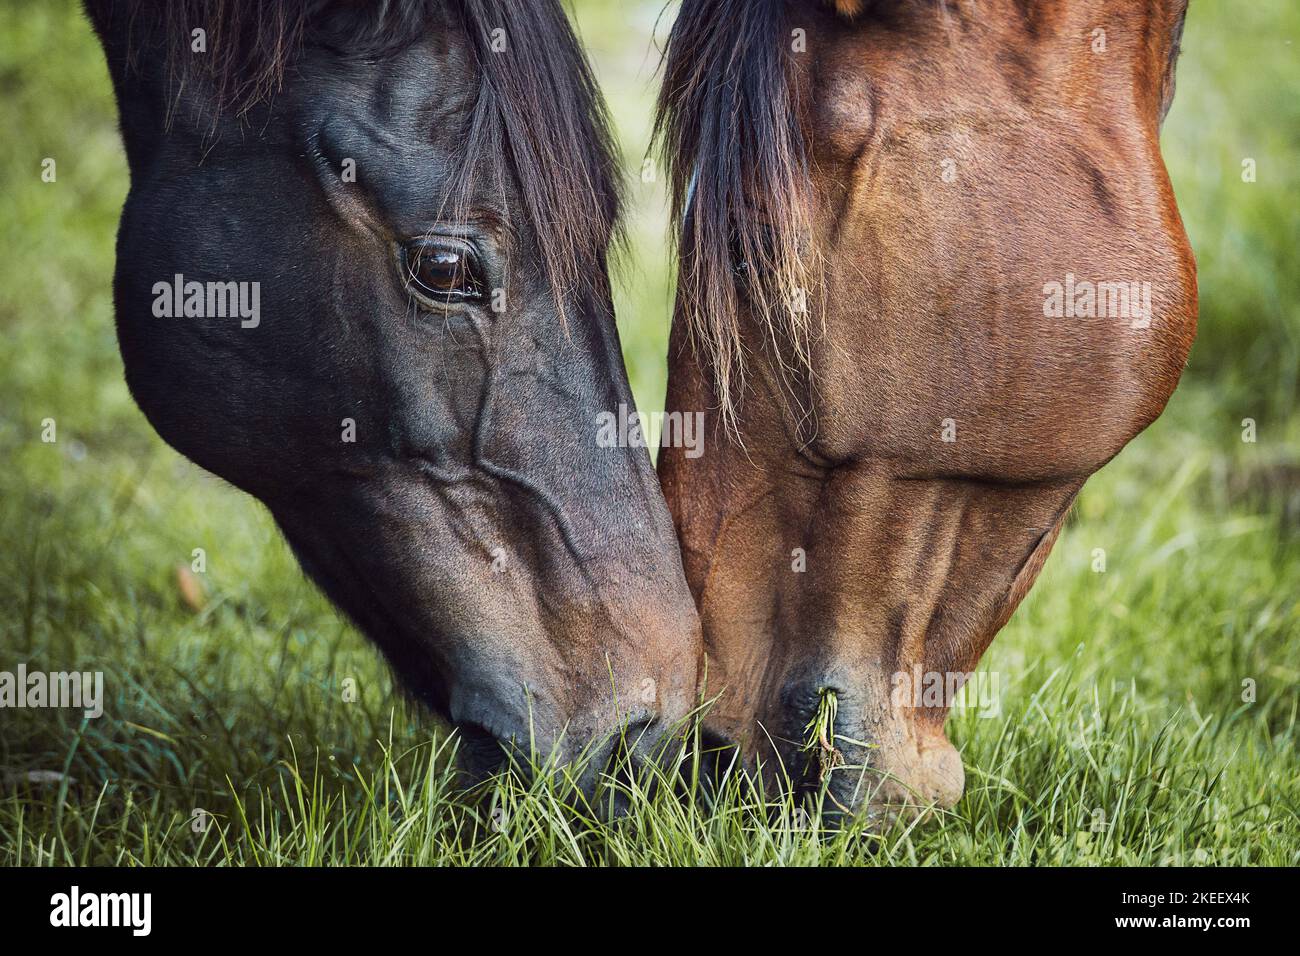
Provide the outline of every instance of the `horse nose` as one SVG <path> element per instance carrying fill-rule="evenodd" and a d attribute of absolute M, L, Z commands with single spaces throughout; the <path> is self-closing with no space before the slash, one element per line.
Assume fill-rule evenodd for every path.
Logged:
<path fill-rule="evenodd" d="M 651 766 L 664 768 L 670 765 L 675 756 L 674 742 L 679 739 L 675 733 L 673 724 L 661 717 L 643 719 L 630 724 L 621 732 L 610 760 L 616 767 L 620 761 L 625 761 L 634 771 Z"/>
<path fill-rule="evenodd" d="M 510 767 L 527 775 L 533 767 L 547 766 L 564 742 L 560 731 L 563 721 L 556 706 L 534 689 L 500 679 L 476 677 L 453 686 L 448 707 L 450 720 L 457 740 L 456 755 L 466 785 L 473 786 Z"/>
<path fill-rule="evenodd" d="M 586 798 L 600 797 L 609 799 L 615 816 L 623 816 L 630 804 L 630 795 L 635 791 L 647 794 L 653 793 L 673 770 L 682 751 L 680 744 L 684 738 L 678 736 L 674 724 L 658 716 L 642 716 L 624 722 L 604 738 L 587 754 L 578 779 L 579 789 Z"/>
<path fill-rule="evenodd" d="M 657 707 L 643 707 L 619 719 L 589 715 L 561 723 L 548 719 L 540 719 L 536 712 L 513 714 L 503 708 L 482 707 L 475 711 L 475 716 L 454 721 L 461 769 L 471 787 L 508 768 L 527 778 L 536 773 L 567 773 L 586 797 L 596 794 L 604 781 L 618 777 L 624 780 L 650 766 L 662 766 L 671 762 L 669 740 L 677 737 L 671 732 L 680 722 L 665 720 Z"/>
<path fill-rule="evenodd" d="M 964 774 L 960 755 L 944 734 L 942 723 L 929 721 L 918 709 L 899 706 L 889 691 L 888 681 L 852 675 L 834 668 L 821 668 L 797 675 L 783 684 L 772 725 L 777 730 L 769 735 L 791 783 L 808 791 L 827 790 L 833 814 L 866 815 L 867 820 L 881 825 L 900 813 L 912 814 L 953 807 L 963 794 Z"/>
<path fill-rule="evenodd" d="M 468 778 L 465 782 L 471 786 L 478 784 L 506 767 L 511 751 L 511 745 L 480 724 L 472 722 L 459 722 L 453 727 L 459 739 L 456 754 L 461 772 Z"/>

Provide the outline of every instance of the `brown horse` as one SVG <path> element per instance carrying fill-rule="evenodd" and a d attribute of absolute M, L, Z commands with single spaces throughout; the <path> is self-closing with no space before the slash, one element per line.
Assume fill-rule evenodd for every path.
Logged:
<path fill-rule="evenodd" d="M 705 630 L 712 731 L 751 758 L 777 757 L 795 775 L 808 763 L 798 746 L 830 691 L 839 705 L 828 739 L 853 771 L 830 772 L 833 800 L 878 821 L 902 804 L 952 806 L 963 792 L 963 763 L 943 731 L 952 695 L 1033 584 L 1083 483 L 1160 414 L 1180 376 L 1196 327 L 1195 265 L 1159 150 L 1159 126 L 1170 104 L 1186 0 L 686 0 L 669 38 L 659 118 L 681 220 L 679 292 L 670 355 L 669 409 L 709 409 L 716 439 L 702 457 L 666 447 L 659 467 Z M 937 682 L 946 690 L 939 699 L 916 692 Z"/>

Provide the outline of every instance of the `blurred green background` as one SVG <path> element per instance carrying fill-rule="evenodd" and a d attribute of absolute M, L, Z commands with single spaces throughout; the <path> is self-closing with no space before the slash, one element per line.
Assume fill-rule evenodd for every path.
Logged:
<path fill-rule="evenodd" d="M 1188 370 L 1165 415 L 1089 484 L 1041 579 L 983 664 L 1010 677 L 1006 723 L 956 721 L 952 732 L 968 763 L 970 820 L 905 858 L 998 863 L 1028 852 L 1034 862 L 1078 862 L 1099 851 L 1076 840 L 1080 815 L 1097 804 L 1144 821 L 1107 836 L 1103 859 L 1135 862 L 1298 861 L 1296 721 L 1300 698 L 1300 250 L 1300 3 L 1193 0 L 1163 149 L 1200 267 L 1200 335 Z M 272 784 L 291 750 L 327 759 L 333 785 L 348 793 L 393 724 L 399 743 L 421 739 L 422 720 L 394 701 L 389 676 L 364 642 L 303 579 L 260 505 L 180 459 L 157 439 L 129 399 L 116 347 L 110 297 L 114 234 L 127 179 L 103 57 L 73 0 L 3 0 L 0 5 L 0 653 L 0 668 L 105 670 L 108 716 L 85 727 L 64 712 L 0 713 L 0 862 L 191 860 L 152 832 L 184 829 L 189 810 Z M 618 262 L 618 318 L 634 390 L 643 410 L 662 407 L 671 286 L 662 176 L 642 177 L 658 56 L 652 41 L 660 2 L 583 0 L 575 12 L 617 121 L 629 183 L 629 252 Z M 182 600 L 175 573 L 196 546 L 207 549 L 206 604 L 198 613 Z M 1155 781 L 1148 808 L 1112 807 L 1107 789 L 1139 767 Z M 1039 808 L 1031 850 L 1015 849 L 1010 833 L 1027 808 Z M 12 781 L 40 770 L 70 771 L 55 793 Z M 361 706 L 340 704 L 339 685 L 349 675 L 362 686 Z M 1063 786 L 1073 789 L 1069 815 L 1044 811 Z M 57 159 L 57 183 L 41 182 L 41 160 Z M 45 418 L 57 420 L 58 443 L 39 441 Z M 1093 549 L 1107 549 L 1106 573 L 1092 571 Z M 1258 441 L 1242 442 L 1244 418 L 1257 422 Z M 1256 182 L 1242 182 L 1243 160 L 1255 160 Z M 1065 782 L 1062 760 L 1085 769 Z"/>

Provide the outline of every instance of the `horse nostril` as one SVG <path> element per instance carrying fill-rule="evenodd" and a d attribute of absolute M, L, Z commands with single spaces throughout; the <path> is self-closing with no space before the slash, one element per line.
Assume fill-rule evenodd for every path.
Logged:
<path fill-rule="evenodd" d="M 531 741 L 523 735 L 507 734 L 475 721 L 463 719 L 455 722 L 460 769 L 472 787 L 509 768 L 530 780 L 537 771 L 549 773 L 571 764 L 577 769 L 576 783 L 579 791 L 590 796 L 601 791 L 605 782 L 614 781 L 625 786 L 656 774 L 643 772 L 652 764 L 658 766 L 668 748 L 664 746 L 669 726 L 656 714 L 638 715 L 593 737 L 564 735 L 551 743 L 548 751 L 546 742 Z M 586 744 L 570 743 L 586 739 Z"/>
<path fill-rule="evenodd" d="M 457 754 L 462 768 L 474 784 L 481 782 L 504 768 L 509 756 L 509 744 L 502 741 L 493 733 L 477 723 L 469 722 L 461 722 L 456 725 L 455 729 L 460 738 Z"/>
<path fill-rule="evenodd" d="M 651 793 L 655 788 L 659 774 L 652 769 L 663 760 L 665 728 L 657 715 L 635 719 L 622 724 L 607 737 L 603 746 L 593 754 L 580 781 L 580 788 L 589 797 L 599 797 L 600 806 L 607 808 L 616 819 L 624 816 L 632 804 L 634 793 Z"/>
<path fill-rule="evenodd" d="M 635 765 L 645 765 L 652 764 L 663 766 L 673 757 L 672 743 L 677 738 L 673 731 L 673 726 L 659 717 L 655 716 L 638 720 L 628 725 L 623 735 L 623 746 L 631 762 Z"/>
<path fill-rule="evenodd" d="M 628 723 L 623 733 L 624 738 L 633 749 L 642 741 L 655 730 L 660 721 L 657 717 L 646 717 Z"/>
<path fill-rule="evenodd" d="M 660 736 L 658 717 L 650 716 L 624 722 L 608 733 L 590 748 L 585 756 L 586 764 L 583 780 L 583 790 L 592 792 L 603 776 L 626 780 L 634 769 L 646 760 L 655 749 Z"/>

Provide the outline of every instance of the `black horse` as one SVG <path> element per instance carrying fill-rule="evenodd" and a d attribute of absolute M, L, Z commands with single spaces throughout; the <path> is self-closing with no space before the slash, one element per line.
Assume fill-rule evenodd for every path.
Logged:
<path fill-rule="evenodd" d="M 604 112 L 585 58 L 557 0 L 419 0 L 366 4 L 335 0 L 283 5 L 277 0 L 89 0 L 87 9 L 108 56 L 132 180 L 118 235 L 115 303 L 120 344 L 131 393 L 161 436 L 182 453 L 266 503 L 309 575 L 378 644 L 409 691 L 462 729 L 477 773 L 495 766 L 511 740 L 566 757 L 629 726 L 646 747 L 693 703 L 701 638 L 669 516 L 645 449 L 599 447 L 597 416 L 631 400 L 613 317 L 606 258 L 618 211 L 617 176 Z"/>

